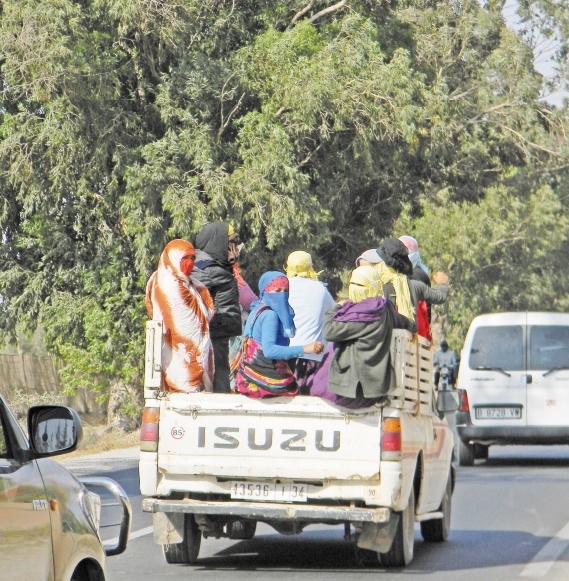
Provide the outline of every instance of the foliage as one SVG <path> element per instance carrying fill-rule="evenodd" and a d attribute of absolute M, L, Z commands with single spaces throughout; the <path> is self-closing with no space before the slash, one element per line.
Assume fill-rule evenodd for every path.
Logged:
<path fill-rule="evenodd" d="M 404 0 L 398 2 L 301 0 L 180 0 L 176 2 L 151 0 L 16 0 L 3 4 L 0 16 L 0 61 L 3 86 L 0 109 L 1 332 L 12 337 L 19 325 L 44 325 L 48 348 L 67 363 L 62 373 L 66 388 L 92 387 L 106 393 L 114 385 L 139 386 L 143 371 L 144 286 L 166 241 L 174 237 L 190 238 L 209 220 L 228 219 L 246 240 L 245 274 L 252 283 L 267 268 L 281 268 L 290 250 L 309 249 L 334 290 L 339 288 L 341 275 L 359 253 L 393 232 L 417 234 L 427 262 L 451 268 L 453 285 L 452 322 L 457 338 L 470 317 L 486 309 L 541 308 L 543 296 L 556 309 L 566 308 L 567 282 L 554 275 L 566 244 L 564 213 L 567 195 L 567 109 L 555 109 L 540 100 L 545 81 L 533 70 L 531 42 L 525 30 L 519 35 L 505 28 L 500 2 Z M 538 0 L 545 18 L 534 25 L 566 40 L 566 14 L 546 0 Z M 520 2 L 529 15 L 533 2 Z"/>

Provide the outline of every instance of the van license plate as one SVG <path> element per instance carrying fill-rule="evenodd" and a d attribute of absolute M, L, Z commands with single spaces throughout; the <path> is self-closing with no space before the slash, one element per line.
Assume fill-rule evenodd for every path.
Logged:
<path fill-rule="evenodd" d="M 253 482 L 233 481 L 231 484 L 231 498 L 255 501 L 278 502 L 307 502 L 307 484 L 284 484 Z"/>
<path fill-rule="evenodd" d="M 476 419 L 521 419 L 521 407 L 476 407 Z"/>

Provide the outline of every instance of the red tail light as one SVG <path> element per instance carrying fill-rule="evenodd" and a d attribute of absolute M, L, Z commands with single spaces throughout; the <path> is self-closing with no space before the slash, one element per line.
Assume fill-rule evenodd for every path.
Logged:
<path fill-rule="evenodd" d="M 157 452 L 158 431 L 159 413 L 159 408 L 148 407 L 143 410 L 141 427 L 140 432 L 140 447 L 142 451 Z"/>
<path fill-rule="evenodd" d="M 468 398 L 466 390 L 462 389 L 458 389 L 459 394 L 460 402 L 459 412 L 468 412 L 470 411 Z"/>
<path fill-rule="evenodd" d="M 381 450 L 383 459 L 396 459 L 384 454 L 386 452 L 401 452 L 401 432 L 400 419 L 388 417 L 383 419 L 382 424 L 382 429 Z"/>

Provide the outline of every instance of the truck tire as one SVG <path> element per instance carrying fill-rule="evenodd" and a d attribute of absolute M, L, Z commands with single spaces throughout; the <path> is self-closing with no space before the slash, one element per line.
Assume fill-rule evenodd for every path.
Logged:
<path fill-rule="evenodd" d="M 421 522 L 420 525 L 421 534 L 424 540 L 428 542 L 442 542 L 447 541 L 450 529 L 452 494 L 452 483 L 451 474 L 449 473 L 440 508 L 438 510 L 443 513 L 442 519 L 435 519 Z"/>
<path fill-rule="evenodd" d="M 186 514 L 184 520 L 184 535 L 181 543 L 162 545 L 164 558 L 168 564 L 195 564 L 197 560 L 201 544 L 201 540 L 202 534 L 194 518 L 193 514 Z"/>
<path fill-rule="evenodd" d="M 474 445 L 462 442 L 462 440 L 458 438 L 458 458 L 460 466 L 474 466 Z"/>
<path fill-rule="evenodd" d="M 249 540 L 253 538 L 255 534 L 256 530 L 257 522 L 252 520 L 243 520 L 241 521 L 235 521 L 228 523 L 227 528 L 227 534 L 230 539 L 241 540 Z"/>
<path fill-rule="evenodd" d="M 381 565 L 387 567 L 400 567 L 408 565 L 413 558 L 414 546 L 415 503 L 415 497 L 414 488 L 412 486 L 407 507 L 400 513 L 400 518 L 391 547 L 388 552 L 379 554 L 379 560 Z"/>
<path fill-rule="evenodd" d="M 480 459 L 487 460 L 489 455 L 489 446 L 481 444 L 474 444 L 474 453 L 475 459 Z"/>

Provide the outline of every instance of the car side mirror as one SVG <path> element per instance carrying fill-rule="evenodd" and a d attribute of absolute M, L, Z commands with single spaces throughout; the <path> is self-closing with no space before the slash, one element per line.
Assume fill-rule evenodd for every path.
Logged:
<path fill-rule="evenodd" d="M 58 406 L 43 405 L 31 407 L 28 412 L 28 431 L 31 448 L 36 456 L 54 456 L 75 450 L 83 435 L 81 421 L 76 411 L 66 406 Z"/>
<path fill-rule="evenodd" d="M 458 410 L 460 406 L 460 402 L 459 393 L 458 389 L 448 389 L 446 390 L 441 390 L 437 392 L 436 401 L 436 408 L 439 413 L 444 413 L 453 412 Z"/>

